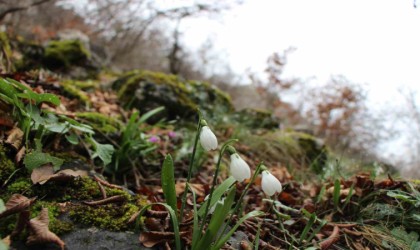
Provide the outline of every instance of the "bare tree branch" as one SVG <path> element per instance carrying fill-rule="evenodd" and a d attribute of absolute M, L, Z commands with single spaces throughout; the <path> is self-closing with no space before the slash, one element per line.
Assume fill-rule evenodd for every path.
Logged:
<path fill-rule="evenodd" d="M 40 5 L 47 2 L 52 1 L 56 1 L 54 0 L 40 0 L 33 2 L 27 5 L 21 6 L 15 6 L 9 7 L 9 8 L 5 10 L 0 13 L 0 21 L 2 21 L 7 15 L 15 12 L 22 11 L 35 6 Z"/>

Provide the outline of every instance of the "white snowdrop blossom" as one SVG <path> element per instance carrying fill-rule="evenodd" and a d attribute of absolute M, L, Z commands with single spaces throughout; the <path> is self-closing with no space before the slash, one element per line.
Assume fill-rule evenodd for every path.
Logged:
<path fill-rule="evenodd" d="M 268 171 L 266 170 L 262 172 L 262 181 L 261 183 L 262 189 L 266 195 L 271 196 L 275 194 L 276 192 L 279 193 L 282 191 L 282 187 L 280 181 Z"/>
<path fill-rule="evenodd" d="M 208 126 L 203 126 L 201 130 L 200 137 L 200 143 L 203 148 L 207 151 L 213 150 L 217 148 L 218 144 L 218 143 L 217 139 L 215 135 Z"/>
<path fill-rule="evenodd" d="M 236 153 L 232 154 L 231 153 L 230 160 L 231 158 L 230 168 L 230 172 L 233 177 L 239 182 L 241 182 L 246 179 L 248 179 L 251 177 L 251 173 L 249 165 Z"/>

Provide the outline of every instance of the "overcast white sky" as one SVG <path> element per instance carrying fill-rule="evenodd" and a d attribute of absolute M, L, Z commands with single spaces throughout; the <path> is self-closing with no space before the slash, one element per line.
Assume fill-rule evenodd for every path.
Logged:
<path fill-rule="evenodd" d="M 226 52 L 231 66 L 239 75 L 249 67 L 256 71 L 264 69 L 267 57 L 274 52 L 281 52 L 289 47 L 293 47 L 297 50 L 290 55 L 285 71 L 285 75 L 306 78 L 315 76 L 320 82 L 324 82 L 333 74 L 342 74 L 352 81 L 369 84 L 372 101 L 379 102 L 395 95 L 398 87 L 405 86 L 420 89 L 420 9 L 413 8 L 413 0 L 275 0 L 245 0 L 244 4 L 227 13 L 222 22 L 205 20 L 188 22 L 184 24 L 185 40 L 189 43 L 198 45 L 209 36 L 215 38 L 215 47 Z"/>
<path fill-rule="evenodd" d="M 267 57 L 274 52 L 281 52 L 291 46 L 297 50 L 290 54 L 285 70 L 285 75 L 304 79 L 313 78 L 323 85 L 331 75 L 338 74 L 343 75 L 353 82 L 364 84 L 369 89 L 370 109 L 383 109 L 390 106 L 394 108 L 403 102 L 398 89 L 408 87 L 420 92 L 420 8 L 413 8 L 413 0 L 244 0 L 244 4 L 228 12 L 220 22 L 203 19 L 199 20 L 195 19 L 184 23 L 185 41 L 192 46 L 198 46 L 209 37 L 213 38 L 215 48 L 225 53 L 220 53 L 229 63 L 235 72 L 242 75 L 249 67 L 254 71 L 261 71 L 265 68 Z M 392 147 L 384 145 L 383 149 L 402 158 L 406 150 L 413 150 L 407 144 L 407 139 L 402 136 L 397 142 L 393 142 Z"/>

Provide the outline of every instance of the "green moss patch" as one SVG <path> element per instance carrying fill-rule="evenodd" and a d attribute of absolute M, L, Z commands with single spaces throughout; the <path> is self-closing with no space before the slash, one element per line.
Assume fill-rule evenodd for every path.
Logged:
<path fill-rule="evenodd" d="M 12 161 L 8 155 L 7 149 L 2 145 L 0 145 L 0 185 L 2 185 L 12 174 L 16 169 L 14 162 Z"/>
<path fill-rule="evenodd" d="M 128 203 L 122 205 L 116 204 L 110 204 L 98 206 L 90 206 L 81 204 L 73 207 L 69 214 L 71 219 L 76 222 L 88 226 L 95 226 L 100 228 L 114 231 L 118 231 L 131 229 L 133 225 L 130 225 L 127 223 L 133 214 L 139 210 L 138 206 Z"/>
<path fill-rule="evenodd" d="M 80 41 L 74 40 L 64 40 L 62 41 L 53 41 L 49 42 L 45 49 L 43 61 L 46 66 L 51 69 L 64 69 L 68 68 L 73 65 L 77 65 L 82 64 L 90 58 L 90 54 L 84 47 Z"/>
<path fill-rule="evenodd" d="M 118 95 L 120 100 L 126 108 L 130 108 L 134 107 L 142 111 L 148 111 L 159 106 L 164 106 L 166 109 L 166 114 L 161 113 L 165 118 L 174 119 L 180 117 L 193 117 L 197 112 L 198 106 L 204 113 L 211 112 L 214 116 L 217 112 L 221 113 L 234 111 L 229 96 L 216 88 L 207 83 L 196 81 L 186 81 L 175 75 L 166 74 L 147 71 L 133 71 L 124 75 L 113 83 L 113 88 L 118 90 Z"/>

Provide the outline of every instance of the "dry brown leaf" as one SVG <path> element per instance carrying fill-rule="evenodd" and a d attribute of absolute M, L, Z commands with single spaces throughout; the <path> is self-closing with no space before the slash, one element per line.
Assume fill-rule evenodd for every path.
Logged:
<path fill-rule="evenodd" d="M 25 157 L 26 149 L 24 145 L 17 153 L 15 157 L 15 163 L 18 164 L 23 159 L 24 155 Z"/>
<path fill-rule="evenodd" d="M 68 181 L 80 176 L 87 176 L 88 174 L 86 171 L 80 170 L 75 171 L 71 169 L 67 169 L 59 171 L 58 172 L 54 174 L 53 166 L 51 164 L 47 164 L 43 166 L 33 170 L 31 175 L 31 179 L 34 184 L 44 184 L 48 181 L 54 181 L 63 182 Z"/>
<path fill-rule="evenodd" d="M 18 213 L 19 213 L 25 210 L 33 203 L 36 198 L 36 197 L 30 199 L 22 195 L 18 194 L 13 194 L 9 200 L 7 202 L 5 206 L 6 210 L 1 213 L 0 214 L 0 218 L 6 217 L 13 214 Z"/>
<path fill-rule="evenodd" d="M 24 134 L 22 130 L 17 127 L 14 127 L 13 129 L 7 132 L 8 137 L 7 138 L 6 143 L 12 146 L 15 150 L 19 150 L 22 144 L 22 142 Z"/>
<path fill-rule="evenodd" d="M 51 164 L 47 164 L 40 167 L 33 169 L 31 176 L 31 179 L 34 184 L 42 184 L 46 183 L 49 179 L 54 173 L 54 170 L 52 165 Z"/>
<path fill-rule="evenodd" d="M 59 245 L 61 249 L 64 249 L 65 244 L 57 235 L 50 231 L 48 227 L 49 223 L 48 210 L 47 208 L 43 208 L 38 216 L 30 220 L 29 223 L 30 235 L 28 236 L 27 243 L 28 245 L 44 243 L 55 243 Z"/>
<path fill-rule="evenodd" d="M 13 237 L 19 235 L 23 230 L 27 224 L 29 220 L 30 216 L 30 212 L 29 209 L 28 209 L 21 212 L 20 213 L 15 227 L 11 235 Z"/>
<path fill-rule="evenodd" d="M 143 232 L 141 233 L 139 238 L 140 242 L 141 243 L 146 247 L 152 247 L 160 243 L 169 242 L 167 241 L 174 240 L 174 236 L 175 237 L 173 232 L 166 232 L 154 231 L 150 231 L 148 232 Z M 184 236 L 189 232 L 180 232 L 180 237 Z"/>
<path fill-rule="evenodd" d="M 203 184 L 197 184 L 191 183 L 189 184 L 192 189 L 196 194 L 198 196 L 205 196 L 205 189 Z M 186 186 L 186 183 L 184 182 L 178 182 L 180 183 L 176 183 L 175 187 L 176 193 L 177 196 L 181 195 L 184 191 Z M 160 188 L 159 192 L 163 192 Z"/>

